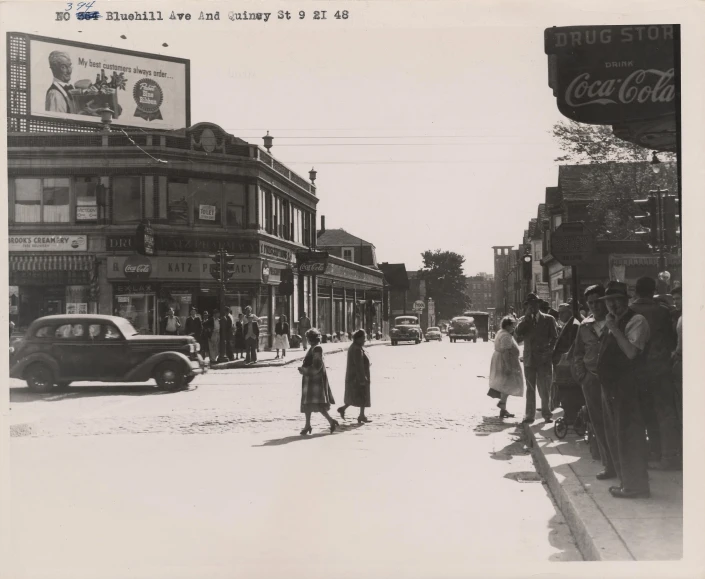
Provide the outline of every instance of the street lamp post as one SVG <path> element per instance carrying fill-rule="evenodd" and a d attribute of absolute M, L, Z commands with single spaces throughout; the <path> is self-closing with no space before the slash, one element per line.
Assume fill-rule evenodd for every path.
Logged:
<path fill-rule="evenodd" d="M 667 270 L 666 255 L 665 256 L 666 242 L 666 229 L 665 214 L 666 206 L 664 196 L 668 191 L 663 191 L 657 184 L 656 199 L 656 208 L 658 219 L 657 236 L 656 240 L 658 245 L 658 293 L 660 294 L 668 292 L 668 282 L 670 279 L 670 274 Z M 655 175 L 659 174 L 661 170 L 661 162 L 657 156 L 657 152 L 653 152 L 650 166 Z"/>

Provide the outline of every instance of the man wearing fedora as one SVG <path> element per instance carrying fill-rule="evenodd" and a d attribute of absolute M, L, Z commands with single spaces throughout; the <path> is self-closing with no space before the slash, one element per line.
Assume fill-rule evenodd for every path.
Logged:
<path fill-rule="evenodd" d="M 599 299 L 605 301 L 608 311 L 606 318 L 607 333 L 601 343 L 597 367 L 597 371 L 603 390 L 603 411 L 605 423 L 606 438 L 613 463 L 621 482 L 621 486 L 613 486 L 608 490 L 615 498 L 648 498 L 650 494 L 647 466 L 647 447 L 644 420 L 640 409 L 638 381 L 640 364 L 644 364 L 643 355 L 651 334 L 646 318 L 629 308 L 629 298 L 626 283 L 612 281 L 607 284 L 604 296 Z"/>
<path fill-rule="evenodd" d="M 536 392 L 537 388 L 541 401 L 541 412 L 545 422 L 549 423 L 553 421 L 549 401 L 550 386 L 552 381 L 552 359 L 553 351 L 558 335 L 557 324 L 555 318 L 540 311 L 540 300 L 536 294 L 529 293 L 524 303 L 525 315 L 518 325 L 516 331 L 518 339 L 524 342 L 523 360 L 527 387 L 526 392 L 526 409 L 523 423 L 534 423 L 536 411 Z"/>

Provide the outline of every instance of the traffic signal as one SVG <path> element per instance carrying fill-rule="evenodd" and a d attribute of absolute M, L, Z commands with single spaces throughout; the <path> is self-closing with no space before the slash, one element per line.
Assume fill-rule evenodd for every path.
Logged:
<path fill-rule="evenodd" d="M 680 216 L 678 209 L 678 201 L 676 195 L 667 195 L 663 198 L 664 230 L 664 245 L 668 248 L 678 246 L 678 232 L 679 234 L 678 224 Z"/>
<path fill-rule="evenodd" d="M 234 258 L 234 255 L 230 254 L 224 253 L 225 277 L 224 281 L 228 281 L 233 277 L 236 272 L 236 266 Z"/>
<path fill-rule="evenodd" d="M 532 257 L 530 253 L 526 253 L 522 258 L 522 274 L 524 280 L 531 280 L 533 276 L 532 267 L 532 261 L 533 263 Z"/>
<path fill-rule="evenodd" d="M 659 232 L 658 221 L 658 198 L 655 196 L 651 196 L 646 199 L 633 201 L 639 209 L 639 213 L 634 217 L 640 225 L 641 229 L 635 233 L 646 238 L 651 246 L 655 247 L 659 245 L 658 232 Z"/>
<path fill-rule="evenodd" d="M 210 274 L 216 281 L 221 282 L 221 256 L 220 251 L 214 255 L 210 256 L 213 262 L 210 269 Z"/>

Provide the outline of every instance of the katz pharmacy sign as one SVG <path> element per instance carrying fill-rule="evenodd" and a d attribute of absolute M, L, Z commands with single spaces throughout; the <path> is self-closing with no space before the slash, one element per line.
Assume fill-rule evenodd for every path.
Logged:
<path fill-rule="evenodd" d="M 675 74 L 675 38 L 673 25 L 646 25 L 642 26 L 584 26 L 549 28 L 544 33 L 545 51 L 549 58 L 549 85 L 553 90 L 559 111 L 568 118 L 578 122 L 597 124 L 622 124 L 630 122 L 651 120 L 675 114 L 676 95 Z"/>

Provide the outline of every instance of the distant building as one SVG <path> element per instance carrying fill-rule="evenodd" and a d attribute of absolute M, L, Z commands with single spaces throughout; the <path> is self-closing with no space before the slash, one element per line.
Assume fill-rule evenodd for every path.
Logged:
<path fill-rule="evenodd" d="M 487 311 L 496 307 L 495 300 L 495 280 L 493 275 L 479 272 L 476 276 L 466 276 L 466 293 L 472 302 L 470 309 L 477 311 Z"/>

